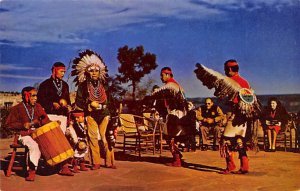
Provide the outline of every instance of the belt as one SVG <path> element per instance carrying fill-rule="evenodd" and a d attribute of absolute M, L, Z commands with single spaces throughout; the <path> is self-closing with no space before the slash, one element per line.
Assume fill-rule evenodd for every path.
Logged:
<path fill-rule="evenodd" d="M 99 107 L 95 108 L 97 110 L 101 110 L 106 108 L 108 106 L 104 104 L 99 104 Z"/>

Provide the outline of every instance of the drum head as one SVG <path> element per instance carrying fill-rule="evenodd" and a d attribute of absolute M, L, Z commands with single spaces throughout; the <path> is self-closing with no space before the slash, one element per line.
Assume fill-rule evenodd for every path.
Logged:
<path fill-rule="evenodd" d="M 67 125 L 67 117 L 62 115 L 60 115 L 48 114 L 49 119 L 52 121 L 57 121 L 59 120 L 61 124 L 60 123 L 60 127 L 64 134 L 65 134 Z"/>

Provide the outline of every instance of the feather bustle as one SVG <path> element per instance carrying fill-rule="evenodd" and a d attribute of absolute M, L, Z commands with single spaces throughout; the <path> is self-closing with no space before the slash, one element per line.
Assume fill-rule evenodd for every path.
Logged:
<path fill-rule="evenodd" d="M 242 89 L 240 85 L 235 81 L 230 78 L 219 73 L 211 69 L 205 67 L 204 65 L 200 64 L 196 64 L 197 69 L 194 70 L 198 79 L 202 82 L 203 85 L 208 87 L 210 89 L 215 88 L 215 90 L 214 95 L 219 98 L 221 98 L 221 99 L 226 97 L 231 101 L 236 98 L 239 94 L 239 91 Z M 238 106 L 239 111 L 248 118 L 251 118 L 255 116 L 258 116 L 261 111 L 260 105 L 255 95 L 254 96 L 254 102 L 251 104 L 245 102 L 241 99 L 239 99 Z"/>

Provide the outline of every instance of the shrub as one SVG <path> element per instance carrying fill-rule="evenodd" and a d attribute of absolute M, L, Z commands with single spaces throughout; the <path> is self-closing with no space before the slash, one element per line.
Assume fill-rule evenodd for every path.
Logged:
<path fill-rule="evenodd" d="M 7 138 L 12 136 L 13 134 L 13 133 L 9 128 L 5 126 L 5 122 L 9 113 L 10 112 L 6 109 L 2 108 L 1 111 L 0 115 L 1 119 L 0 130 L 0 138 Z"/>

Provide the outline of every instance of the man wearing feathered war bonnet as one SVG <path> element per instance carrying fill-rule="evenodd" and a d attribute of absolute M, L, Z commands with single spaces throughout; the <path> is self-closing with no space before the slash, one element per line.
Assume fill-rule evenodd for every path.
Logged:
<path fill-rule="evenodd" d="M 86 50 L 80 53 L 79 52 L 79 57 L 73 60 L 73 67 L 72 76 L 76 76 L 74 81 L 78 87 L 75 101 L 76 109 L 83 110 L 86 117 L 87 123 L 88 139 L 91 152 L 92 162 L 92 170 L 100 169 L 100 151 L 99 140 L 101 139 L 104 145 L 106 152 L 108 152 L 108 144 L 105 135 L 106 130 L 110 117 L 108 106 L 108 97 L 106 89 L 106 85 L 107 72 L 107 68 L 100 56 L 94 52 L 90 50 Z"/>

